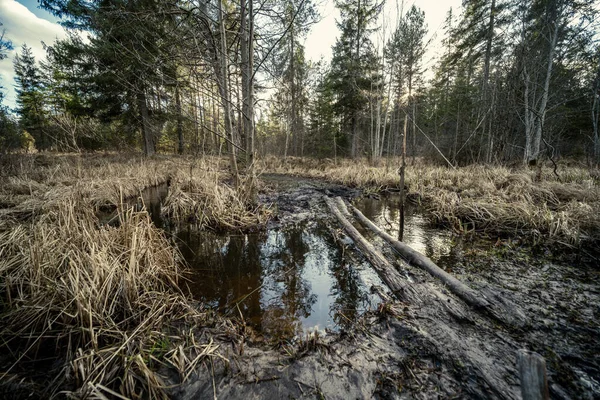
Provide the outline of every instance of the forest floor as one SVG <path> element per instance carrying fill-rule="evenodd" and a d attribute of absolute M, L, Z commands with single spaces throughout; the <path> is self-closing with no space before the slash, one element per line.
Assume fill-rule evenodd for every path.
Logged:
<path fill-rule="evenodd" d="M 231 350 L 226 356 L 232 362 L 216 371 L 208 371 L 177 394 L 183 398 L 210 397 L 214 391 L 228 398 L 296 398 L 311 397 L 341 399 L 348 398 L 487 398 L 520 399 L 520 384 L 516 363 L 517 350 L 524 348 L 538 352 L 546 358 L 552 398 L 596 398 L 600 393 L 600 346 L 596 339 L 599 334 L 600 272 L 595 265 L 577 261 L 575 255 L 553 255 L 507 239 L 478 239 L 471 237 L 454 245 L 451 272 L 459 279 L 487 296 L 500 298 L 522 311 L 528 317 L 526 326 L 507 326 L 476 312 L 454 295 L 441 283 L 423 271 L 399 261 L 411 284 L 422 297 L 421 304 L 387 303 L 361 317 L 351 329 L 336 335 L 310 336 L 302 340 L 293 352 L 264 347 L 262 341 L 255 343 L 250 339 L 242 355 Z M 267 173 L 263 178 L 272 192 L 264 195 L 263 200 L 278 205 L 278 224 L 292 224 L 307 218 L 324 219 L 337 226 L 321 200 L 322 196 L 340 196 L 360 202 L 363 191 L 324 181 Z M 398 256 L 389 251 L 384 252 L 390 259 L 398 260 Z M 386 246 L 371 235 L 371 239 L 382 249 Z M 362 257 L 351 244 L 348 251 Z M 340 243 L 352 243 L 342 237 Z"/>
<path fill-rule="evenodd" d="M 460 280 L 488 297 L 501 299 L 528 317 L 525 325 L 502 324 L 469 307 L 428 274 L 403 263 L 381 240 L 368 236 L 403 272 L 420 295 L 419 305 L 386 300 L 337 332 L 304 334 L 289 340 L 268 340 L 240 317 L 221 316 L 180 291 L 184 261 L 168 233 L 140 213 L 126 212 L 123 199 L 138 195 L 146 188 L 169 185 L 158 211 L 165 219 L 204 230 L 223 232 L 281 229 L 308 221 L 325 221 L 343 253 L 357 264 L 364 259 L 343 233 L 322 202 L 323 196 L 340 196 L 358 203 L 397 186 L 394 168 L 364 166 L 363 174 L 358 167 L 315 164 L 311 161 L 266 161 L 258 184 L 259 202 L 252 200 L 252 193 L 236 192 L 227 184 L 226 169 L 214 158 L 203 161 L 166 157 L 146 161 L 111 155 L 73 156 L 38 155 L 5 161 L 0 179 L 0 288 L 2 355 L 0 359 L 0 395 L 48 397 L 47 387 L 80 395 L 142 397 L 217 398 L 520 398 L 520 384 L 515 362 L 517 349 L 531 349 L 546 357 L 552 398 L 598 398 L 600 394 L 600 307 L 600 271 L 597 266 L 599 188 L 594 174 L 579 168 L 563 174 L 564 184 L 550 179 L 537 183 L 526 173 L 499 168 L 472 167 L 456 172 L 420 165 L 421 174 L 409 175 L 410 198 L 423 204 L 418 207 L 428 224 L 449 235 L 452 247 L 437 259 Z M 97 212 L 119 209 L 117 227 L 100 223 Z M 505 218 L 511 200 L 514 210 Z"/>

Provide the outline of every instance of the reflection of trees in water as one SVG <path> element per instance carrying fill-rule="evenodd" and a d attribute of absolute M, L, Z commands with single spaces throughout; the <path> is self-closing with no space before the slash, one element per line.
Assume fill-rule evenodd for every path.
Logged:
<path fill-rule="evenodd" d="M 322 226 L 302 225 L 291 229 L 273 230 L 260 234 L 230 236 L 226 237 L 199 232 L 192 229 L 183 230 L 176 234 L 182 254 L 194 272 L 189 286 L 195 297 L 221 309 L 228 308 L 234 316 L 240 314 L 234 304 L 239 301 L 239 310 L 249 323 L 275 337 L 288 338 L 302 332 L 302 321 L 312 314 L 318 298 L 310 283 L 322 278 L 323 273 L 328 274 L 327 281 L 331 286 L 320 286 L 319 291 L 325 289 L 323 296 L 329 296 L 324 313 L 329 314 L 337 325 L 347 328 L 368 302 L 368 295 L 363 288 L 359 273 L 353 268 L 345 264 L 340 251 L 327 229 Z"/>
<path fill-rule="evenodd" d="M 404 240 L 410 246 L 423 253 L 441 266 L 447 268 L 454 266 L 456 262 L 460 261 L 460 247 L 453 243 L 451 236 L 445 233 L 431 227 L 425 218 L 419 211 L 418 207 L 408 201 L 406 213 Z M 370 219 L 393 236 L 396 236 L 398 231 L 399 207 L 399 196 L 390 195 L 388 196 L 382 196 L 380 200 L 369 198 L 362 199 L 357 203 L 357 207 L 361 210 L 366 217 Z M 388 225 L 392 223 L 392 228 Z"/>
<path fill-rule="evenodd" d="M 331 292 L 335 297 L 330 311 L 336 324 L 341 327 L 347 329 L 351 327 L 352 323 L 358 316 L 360 312 L 360 306 L 365 300 L 365 294 L 361 289 L 358 274 L 355 270 L 347 264 L 342 262 L 332 264 L 332 271 L 336 280 Z"/>
<path fill-rule="evenodd" d="M 225 237 L 199 232 L 192 229 L 188 229 L 178 233 L 177 237 L 181 243 L 179 247 L 185 260 L 192 269 L 193 275 L 189 284 L 191 292 L 196 297 L 220 308 L 231 306 L 243 299 L 239 306 L 243 316 L 252 320 L 259 319 L 261 314 L 260 299 L 260 291 L 256 289 L 262 285 L 262 270 L 259 247 L 262 240 L 259 235 L 242 235 Z"/>
<path fill-rule="evenodd" d="M 322 238 L 327 238 L 326 243 L 329 252 L 328 257 L 330 261 L 330 269 L 335 279 L 331 292 L 334 297 L 334 301 L 331 306 L 330 312 L 335 323 L 339 326 L 345 329 L 349 328 L 359 315 L 361 306 L 368 301 L 367 293 L 362 289 L 362 283 L 358 272 L 356 268 L 346 263 L 340 253 L 339 249 L 331 235 L 326 234 L 325 229 L 322 229 Z"/>
<path fill-rule="evenodd" d="M 263 330 L 267 330 L 276 336 L 290 337 L 301 331 L 301 318 L 309 317 L 313 305 L 316 301 L 316 295 L 311 293 L 311 286 L 303 277 L 303 272 L 306 260 L 306 255 L 310 250 L 306 235 L 300 227 L 286 230 L 271 232 L 269 240 L 262 246 L 262 252 L 265 262 L 265 272 L 271 281 L 269 289 L 273 296 L 265 308 L 265 318 L 263 318 Z"/>

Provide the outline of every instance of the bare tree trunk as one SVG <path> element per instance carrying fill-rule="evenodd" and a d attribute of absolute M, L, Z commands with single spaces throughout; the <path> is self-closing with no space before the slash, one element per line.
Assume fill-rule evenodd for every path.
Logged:
<path fill-rule="evenodd" d="M 243 119 L 243 132 L 241 136 L 243 137 L 242 146 L 247 146 L 248 136 L 247 138 L 248 126 L 250 122 L 249 115 L 249 98 L 248 94 L 250 76 L 250 72 L 248 67 L 249 61 L 249 38 L 247 24 L 247 2 L 252 0 L 241 0 L 240 5 L 240 45 L 241 63 L 240 67 L 241 73 L 242 97 L 242 104 L 240 118 L 241 123 Z"/>
<path fill-rule="evenodd" d="M 226 136 L 229 140 L 228 146 L 230 150 L 230 167 L 234 185 L 237 189 L 239 178 L 236 155 L 235 141 L 234 132 L 231 119 L 231 101 L 228 82 L 227 41 L 222 6 L 222 0 L 218 0 L 218 19 L 220 35 L 220 53 L 218 59 L 219 63 L 215 63 L 215 69 L 217 69 L 218 83 L 219 88 L 223 105 L 225 129 Z"/>
<path fill-rule="evenodd" d="M 402 139 L 402 158 L 400 170 L 400 195 L 399 230 L 398 237 L 401 242 L 403 239 L 403 235 L 405 219 L 405 181 L 406 159 L 406 141 L 408 122 L 408 115 L 406 113 L 404 123 L 404 131 Z"/>
<path fill-rule="evenodd" d="M 490 13 L 488 29 L 488 35 L 486 45 L 483 87 L 483 109 L 484 113 L 483 118 L 488 118 L 489 95 L 490 91 L 489 83 L 490 71 L 491 55 L 495 24 L 495 10 L 496 0 L 492 0 L 490 7 Z M 492 133 L 491 129 L 488 129 L 489 140 L 488 141 L 488 150 L 486 158 L 489 164 L 491 156 L 491 151 L 490 147 L 493 142 Z M 484 120 L 483 126 L 486 125 Z"/>
<path fill-rule="evenodd" d="M 600 164 L 600 139 L 598 125 L 599 121 L 600 109 L 600 105 L 598 99 L 599 96 L 597 88 L 594 94 L 594 99 L 592 109 L 592 115 L 594 134 L 594 156 L 596 165 Z"/>
<path fill-rule="evenodd" d="M 532 94 L 532 86 L 540 84 L 531 81 L 531 76 L 527 69 L 526 60 L 524 65 L 522 75 L 525 81 L 525 125 L 526 143 L 524 159 L 525 163 L 535 164 L 537 163 L 540 151 L 541 141 L 548 101 L 550 83 L 552 75 L 554 58 L 559 32 L 559 23 L 563 10 L 558 8 L 559 6 L 555 1 L 554 5 L 555 9 L 551 10 L 554 15 L 551 22 L 552 27 L 550 32 L 548 52 L 546 63 L 546 68 L 544 81 L 540 88 L 536 87 Z M 523 53 L 523 57 L 528 56 Z M 541 94 L 537 97 L 540 90 Z"/>
<path fill-rule="evenodd" d="M 360 47 L 361 27 L 360 12 L 357 15 L 357 28 L 355 50 L 356 53 L 354 63 L 355 65 L 353 73 L 352 85 L 354 90 L 357 91 L 358 89 L 357 79 L 358 69 L 356 66 L 359 65 L 360 55 Z M 351 157 L 356 159 L 358 148 L 358 111 L 354 109 L 352 117 L 352 134 Z M 358 0 L 358 4 L 357 9 L 360 10 L 361 8 L 361 0 Z"/>
<path fill-rule="evenodd" d="M 356 158 L 357 154 L 358 140 L 358 126 L 357 117 L 358 113 L 357 111 L 353 111 L 353 115 L 351 123 L 352 129 L 352 137 L 351 154 L 351 158 Z"/>
<path fill-rule="evenodd" d="M 536 160 L 539 156 L 542 133 L 544 125 L 549 95 L 549 89 L 552 73 L 554 56 L 558 35 L 558 23 L 556 20 L 555 25 L 554 34 L 553 34 L 549 53 L 545 80 L 540 104 L 536 114 L 535 122 L 535 132 L 533 137 L 532 146 L 531 157 Z"/>
<path fill-rule="evenodd" d="M 291 85 L 290 89 L 291 99 L 291 116 L 290 127 L 292 138 L 292 154 L 296 156 L 298 155 L 298 137 L 299 133 L 297 127 L 297 111 L 296 74 L 295 51 L 294 23 L 290 24 L 290 65 Z M 294 16 L 294 10 L 292 9 L 291 15 Z M 291 3 L 293 9 L 294 4 L 293 0 Z"/>
<path fill-rule="evenodd" d="M 594 153 L 594 161 L 596 165 L 600 165 L 600 140 L 599 129 L 600 103 L 600 58 L 598 61 L 598 69 L 597 73 L 594 87 L 592 109 L 592 119 L 594 135 L 593 139 L 594 141 L 593 147 Z"/>
<path fill-rule="evenodd" d="M 177 117 L 177 127 L 176 127 L 178 139 L 178 154 L 183 154 L 184 150 L 183 126 L 182 110 L 181 103 L 179 84 L 179 82 L 176 82 L 175 93 L 175 97 Z"/>
<path fill-rule="evenodd" d="M 140 114 L 141 122 L 142 139 L 143 139 L 144 154 L 147 156 L 152 156 L 155 152 L 154 144 L 153 142 L 151 125 L 149 119 L 149 115 L 148 111 L 146 95 L 144 89 L 141 89 L 138 93 L 138 105 Z"/>
<path fill-rule="evenodd" d="M 416 291 L 402 276 L 394 266 L 387 260 L 383 254 L 379 251 L 368 241 L 361 234 L 350 222 L 346 217 L 349 213 L 341 199 L 337 203 L 332 199 L 328 197 L 323 197 L 330 210 L 344 228 L 346 232 L 352 239 L 373 267 L 382 280 L 399 300 L 420 300 L 420 296 Z"/>
<path fill-rule="evenodd" d="M 246 147 L 249 168 L 253 167 L 255 147 L 254 109 L 254 27 L 253 0 L 249 0 L 249 6 L 248 10 L 249 22 L 248 57 L 247 69 L 249 78 L 247 92 L 247 98 L 248 108 L 247 115 L 248 123 L 246 127 L 247 149 Z"/>

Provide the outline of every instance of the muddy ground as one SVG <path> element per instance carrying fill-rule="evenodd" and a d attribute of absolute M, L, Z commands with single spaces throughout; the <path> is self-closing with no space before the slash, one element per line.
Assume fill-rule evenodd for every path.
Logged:
<path fill-rule="evenodd" d="M 452 265 L 445 267 L 459 279 L 487 297 L 501 301 L 510 309 L 523 313 L 526 323 L 506 324 L 473 310 L 427 273 L 407 265 L 381 241 L 369 236 L 385 254 L 401 268 L 421 298 L 416 304 L 396 300 L 381 305 L 377 311 L 368 312 L 348 329 L 324 336 L 307 336 L 287 345 L 273 345 L 240 327 L 237 335 L 206 331 L 218 338 L 222 356 L 204 364 L 187 383 L 171 392 L 174 397 L 182 399 L 211 398 L 317 398 L 338 399 L 371 398 L 489 398 L 520 399 L 520 383 L 515 361 L 517 350 L 523 348 L 536 351 L 546 357 L 551 397 L 559 399 L 600 399 L 600 269 L 592 265 L 579 264 L 564 257 L 558 263 L 507 240 L 486 239 L 468 240 L 457 238 L 452 251 Z M 358 260 L 363 257 L 341 231 L 323 203 L 322 196 L 341 196 L 351 200 L 361 195 L 358 190 L 313 180 L 274 175 L 263 176 L 267 188 L 260 195 L 261 202 L 273 204 L 277 217 L 269 224 L 282 226 L 309 219 L 327 220 L 342 245 Z"/>

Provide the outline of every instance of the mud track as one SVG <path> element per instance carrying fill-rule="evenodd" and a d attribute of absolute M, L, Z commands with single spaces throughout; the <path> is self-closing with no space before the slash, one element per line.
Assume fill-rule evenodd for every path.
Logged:
<path fill-rule="evenodd" d="M 489 240 L 471 248 L 468 242 L 456 247 L 461 256 L 452 267 L 452 273 L 461 281 L 491 298 L 500 299 L 520 309 L 527 317 L 527 325 L 522 327 L 503 325 L 468 306 L 427 273 L 399 261 L 398 266 L 419 294 L 419 303 L 391 301 L 356 322 L 353 329 L 324 337 L 308 337 L 293 346 L 274 348 L 243 334 L 233 337 L 221 336 L 221 351 L 228 362 L 216 362 L 199 369 L 191 382 L 173 392 L 174 397 L 185 399 L 202 398 L 316 398 L 338 399 L 361 398 L 481 398 L 520 399 L 520 383 L 515 363 L 517 350 L 523 348 L 540 352 L 547 360 L 551 397 L 561 399 L 600 399 L 600 275 L 598 269 L 552 262 L 534 257 L 529 249 L 511 249 L 501 252 L 495 251 L 499 244 Z M 281 175 L 263 176 L 268 188 L 261 196 L 261 202 L 275 204 L 278 216 L 270 224 L 292 224 L 305 219 L 327 219 L 343 245 L 359 260 L 362 256 L 342 233 L 324 205 L 323 196 L 341 196 L 350 200 L 360 195 L 360 191 L 314 180 L 293 178 Z M 369 236 L 391 261 L 398 262 L 399 258 L 382 241 Z"/>

